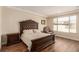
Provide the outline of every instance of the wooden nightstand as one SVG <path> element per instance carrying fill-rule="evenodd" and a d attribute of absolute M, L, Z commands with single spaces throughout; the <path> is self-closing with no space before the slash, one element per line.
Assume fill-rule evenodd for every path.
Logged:
<path fill-rule="evenodd" d="M 20 38 L 19 37 L 19 33 L 15 33 L 11 34 L 7 34 L 7 46 L 8 46 L 21 42 Z"/>

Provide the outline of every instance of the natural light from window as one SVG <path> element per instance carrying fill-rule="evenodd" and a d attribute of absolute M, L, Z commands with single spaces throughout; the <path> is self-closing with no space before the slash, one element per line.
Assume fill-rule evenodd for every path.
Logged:
<path fill-rule="evenodd" d="M 53 29 L 54 31 L 63 32 L 67 32 L 76 33 L 76 15 L 71 15 L 73 16 L 67 16 L 57 17 L 53 19 L 54 24 Z"/>

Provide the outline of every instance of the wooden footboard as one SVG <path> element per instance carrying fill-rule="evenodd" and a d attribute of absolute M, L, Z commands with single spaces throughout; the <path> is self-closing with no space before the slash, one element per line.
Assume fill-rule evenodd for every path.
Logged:
<path fill-rule="evenodd" d="M 36 51 L 37 52 L 41 51 L 47 47 L 54 43 L 54 38 L 55 36 L 54 35 L 50 35 L 50 36 L 43 37 L 38 39 L 32 40 L 32 46 L 31 51 L 34 52 Z"/>

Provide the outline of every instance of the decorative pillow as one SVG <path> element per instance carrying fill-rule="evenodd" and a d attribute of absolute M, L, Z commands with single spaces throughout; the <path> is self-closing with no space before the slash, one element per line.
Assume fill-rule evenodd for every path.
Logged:
<path fill-rule="evenodd" d="M 40 32 L 42 32 L 37 29 L 33 29 L 34 34 L 35 33 Z"/>
<path fill-rule="evenodd" d="M 23 33 L 29 33 L 27 34 L 32 33 L 33 33 L 33 30 L 23 30 Z"/>

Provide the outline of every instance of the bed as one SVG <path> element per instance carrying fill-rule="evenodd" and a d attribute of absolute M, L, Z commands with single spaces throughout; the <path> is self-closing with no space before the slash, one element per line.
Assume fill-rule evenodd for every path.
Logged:
<path fill-rule="evenodd" d="M 32 20 L 26 20 L 26 21 L 22 21 L 20 22 L 20 36 L 21 36 L 21 39 L 26 44 L 29 47 L 29 44 L 30 44 L 30 48 L 29 51 L 32 51 L 32 52 L 38 52 L 41 51 L 49 46 L 54 43 L 55 40 L 55 35 L 54 34 L 51 35 L 51 34 L 41 33 L 41 32 L 40 33 L 36 33 L 36 34 L 31 34 L 32 33 L 29 34 L 24 36 L 25 38 L 22 38 L 24 32 L 25 33 L 24 30 L 26 30 L 28 32 L 27 30 L 37 30 L 38 29 L 38 23 Z M 27 42 L 29 41 L 30 43 Z M 28 39 L 26 37 L 28 37 Z M 28 43 L 28 44 L 26 44 L 26 43 Z M 36 35 L 38 35 L 36 36 Z M 27 33 L 26 34 L 27 34 Z M 30 41 L 29 40 L 30 40 Z M 25 42 L 26 41 L 26 42 Z"/>

